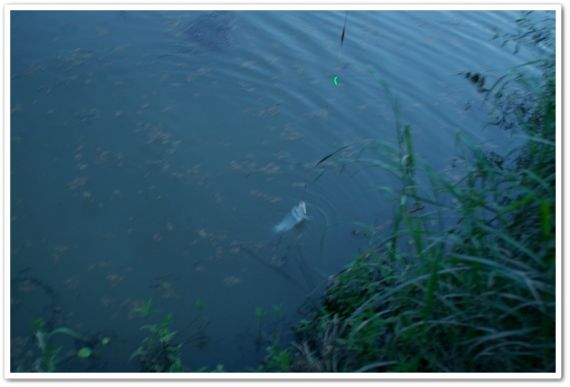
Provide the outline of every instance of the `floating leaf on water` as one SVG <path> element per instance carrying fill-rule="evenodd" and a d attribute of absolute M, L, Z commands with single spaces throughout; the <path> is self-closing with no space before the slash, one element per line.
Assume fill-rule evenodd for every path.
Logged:
<path fill-rule="evenodd" d="M 90 357 L 92 353 L 92 350 L 88 347 L 84 347 L 80 349 L 77 354 L 78 356 L 79 357 L 84 359 Z"/>

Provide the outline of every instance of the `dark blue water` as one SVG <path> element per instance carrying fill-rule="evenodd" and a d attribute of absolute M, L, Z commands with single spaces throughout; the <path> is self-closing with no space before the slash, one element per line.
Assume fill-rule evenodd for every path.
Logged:
<path fill-rule="evenodd" d="M 282 328 L 281 340 L 289 339 L 286 328 L 302 317 L 307 297 L 317 297 L 328 277 L 343 268 L 367 242 L 353 233 L 356 222 L 389 228 L 394 203 L 379 196 L 377 186 L 395 187 L 396 180 L 383 170 L 350 168 L 345 172 L 320 174 L 315 162 L 341 146 L 370 138 L 396 143 L 394 107 L 384 87 L 399 99 L 401 121 L 411 126 L 418 157 L 445 174 L 455 153 L 456 133 L 465 132 L 476 142 L 498 152 L 507 152 L 512 143 L 508 134 L 487 126 L 488 116 L 476 89 L 460 73 L 475 70 L 491 77 L 530 59 L 530 53 L 513 54 L 491 39 L 495 29 L 513 33 L 518 12 L 349 12 L 343 47 L 339 45 L 345 12 L 11 12 L 11 285 L 12 362 L 17 362 L 34 318 L 42 318 L 54 327 L 66 326 L 84 334 L 111 337 L 110 344 L 97 350 L 100 361 L 61 363 L 61 371 L 137 371 L 138 364 L 128 359 L 146 335 L 139 327 L 172 312 L 172 327 L 183 341 L 183 363 L 190 370 L 222 364 L 230 372 L 256 367 L 268 342 L 260 342 L 256 308 L 264 308 L 262 340 Z M 287 233 L 275 234 L 274 227 L 299 201 L 306 201 L 309 220 Z M 157 312 L 148 318 L 137 316 L 132 309 L 151 299 Z M 73 344 L 65 341 L 62 354 L 74 354 Z"/>

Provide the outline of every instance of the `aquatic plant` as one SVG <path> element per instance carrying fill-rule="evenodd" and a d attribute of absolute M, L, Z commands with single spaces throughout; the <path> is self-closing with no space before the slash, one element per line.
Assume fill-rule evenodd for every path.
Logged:
<path fill-rule="evenodd" d="M 182 344 L 174 342 L 174 338 L 177 332 L 170 330 L 170 325 L 172 318 L 172 314 L 167 314 L 158 324 L 145 324 L 142 328 L 151 334 L 143 340 L 140 345 L 131 356 L 131 359 L 136 359 L 140 363 L 140 372 L 184 372 L 182 364 L 181 353 Z"/>
<path fill-rule="evenodd" d="M 294 361 L 294 357 L 290 348 L 286 346 L 283 346 L 276 342 L 272 344 L 266 348 L 266 361 L 255 371 L 262 372 L 290 372 Z"/>
<path fill-rule="evenodd" d="M 494 123 L 525 137 L 526 143 L 515 153 L 498 155 L 468 143 L 461 135 L 457 138 L 462 150 L 461 179 L 453 179 L 437 173 L 418 158 L 413 149 L 412 127 L 402 125 L 397 98 L 390 93 L 396 117 L 396 145 L 374 140 L 333 152 L 319 161 L 320 167 L 335 157 L 341 162 L 381 168 L 395 175 L 401 183 L 398 191 L 383 187 L 382 191 L 391 193 L 396 207 L 392 228 L 389 233 L 370 233 L 368 246 L 350 265 L 332 279 L 319 306 L 296 326 L 296 340 L 285 349 L 270 348 L 263 364 L 265 370 L 280 370 L 285 362 L 289 371 L 313 372 L 553 372 L 555 368 L 555 92 L 553 55 L 540 60 L 539 73 L 514 71 L 499 79 L 488 89 L 478 80 L 474 83 L 486 100 L 496 104 L 492 114 L 502 118 Z"/>
<path fill-rule="evenodd" d="M 255 308 L 256 323 L 257 329 L 256 346 L 258 347 L 261 345 L 262 341 L 262 329 L 263 323 L 265 316 L 265 312 L 264 308 L 260 307 Z"/>
<path fill-rule="evenodd" d="M 289 372 L 293 363 L 293 357 L 291 349 L 286 345 L 283 344 L 283 336 L 282 338 L 283 326 L 281 305 L 273 305 L 272 309 L 274 313 L 275 325 L 273 329 L 269 328 L 266 328 L 266 332 L 264 332 L 263 343 L 267 345 L 265 348 L 266 355 L 265 357 L 266 361 L 261 364 L 255 369 L 251 370 L 257 372 Z M 260 346 L 262 342 L 260 339 L 259 344 Z"/>
<path fill-rule="evenodd" d="M 77 352 L 77 356 L 81 358 L 88 358 L 92 355 L 92 351 L 91 348 L 87 347 L 83 347 Z"/>
<path fill-rule="evenodd" d="M 26 339 L 23 345 L 24 353 L 23 357 L 16 359 L 17 364 L 15 369 L 19 372 L 57 372 L 60 365 L 74 357 L 85 359 L 89 357 L 96 348 L 98 344 L 95 340 L 85 337 L 69 327 L 59 327 L 54 329 L 50 329 L 43 318 L 37 318 L 32 321 L 32 334 L 30 338 Z M 66 355 L 62 355 L 65 346 L 60 343 L 55 341 L 58 336 L 73 338 L 73 342 L 82 347 L 78 352 Z"/>

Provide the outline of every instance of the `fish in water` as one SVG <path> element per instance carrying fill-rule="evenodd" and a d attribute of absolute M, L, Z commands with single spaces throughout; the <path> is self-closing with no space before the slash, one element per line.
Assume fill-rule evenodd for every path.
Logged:
<path fill-rule="evenodd" d="M 306 205 L 304 201 L 301 201 L 298 205 L 294 206 L 290 212 L 283 218 L 283 220 L 274 227 L 274 231 L 278 233 L 288 231 L 304 220 L 308 219 Z"/>

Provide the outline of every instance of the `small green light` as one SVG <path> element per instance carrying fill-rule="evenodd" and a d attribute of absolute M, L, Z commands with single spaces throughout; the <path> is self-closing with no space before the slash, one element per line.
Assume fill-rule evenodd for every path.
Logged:
<path fill-rule="evenodd" d="M 334 77 L 333 75 L 332 81 L 335 86 L 338 86 L 339 82 L 339 78 L 336 74 Z"/>

